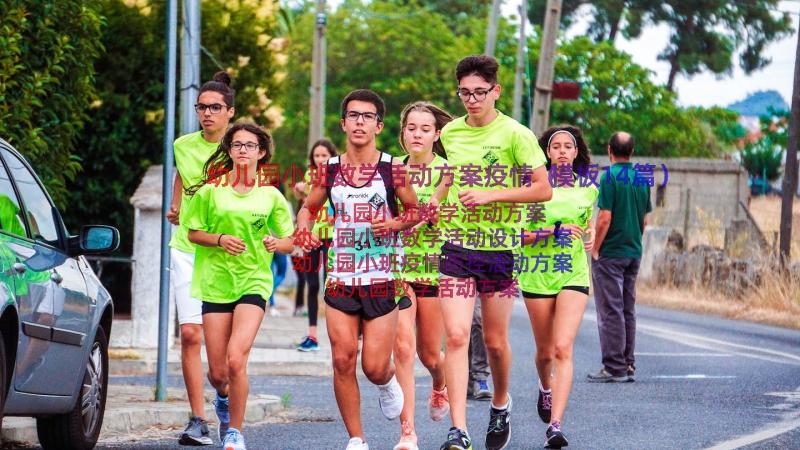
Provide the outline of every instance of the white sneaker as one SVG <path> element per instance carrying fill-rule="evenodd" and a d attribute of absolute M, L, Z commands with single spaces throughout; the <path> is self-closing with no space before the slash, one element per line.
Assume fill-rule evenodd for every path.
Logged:
<path fill-rule="evenodd" d="M 446 386 L 440 392 L 432 389 L 428 404 L 428 409 L 430 417 L 434 421 L 440 421 L 449 413 L 450 409 L 449 399 Z"/>
<path fill-rule="evenodd" d="M 379 391 L 379 405 L 383 414 L 387 419 L 392 420 L 400 416 L 404 402 L 404 397 L 403 392 L 394 375 L 387 385 L 378 385 Z"/>
<path fill-rule="evenodd" d="M 346 450 L 369 450 L 368 444 L 358 437 L 354 437 L 349 440 Z"/>

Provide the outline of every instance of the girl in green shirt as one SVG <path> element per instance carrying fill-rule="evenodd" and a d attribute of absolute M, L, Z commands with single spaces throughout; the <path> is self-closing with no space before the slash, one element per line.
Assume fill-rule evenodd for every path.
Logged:
<path fill-rule="evenodd" d="M 248 357 L 273 287 L 271 262 L 274 251 L 287 254 L 293 250 L 293 224 L 287 201 L 275 187 L 267 184 L 257 171 L 271 158 L 271 139 L 268 133 L 256 125 L 241 123 L 233 126 L 225 135 L 219 148 L 204 166 L 204 181 L 188 189 L 193 196 L 186 217 L 189 240 L 197 245 L 191 295 L 202 300 L 203 326 L 209 369 L 209 379 L 217 392 L 216 404 L 220 421 L 220 435 L 225 450 L 245 450 L 244 441 L 241 432 L 249 386 L 246 370 Z M 220 415 L 220 403 L 226 406 Z"/>
<path fill-rule="evenodd" d="M 438 265 L 430 263 L 438 260 L 442 242 L 436 240 L 437 233 L 434 227 L 434 220 L 425 220 L 400 237 L 404 260 L 399 278 L 403 280 L 403 288 L 412 305 L 404 309 L 401 303 L 394 349 L 396 375 L 404 394 L 404 405 L 400 416 L 401 426 L 401 438 L 393 450 L 418 450 L 414 424 L 415 396 L 414 357 L 418 353 L 421 361 L 432 376 L 432 391 L 427 403 L 430 417 L 437 422 L 449 413 L 449 404 L 444 371 L 444 354 L 441 350 L 444 327 L 438 290 Z M 416 102 L 405 107 L 401 114 L 401 128 L 399 139 L 401 146 L 409 155 L 404 161 L 411 180 L 411 186 L 419 198 L 421 215 L 434 211 L 447 195 L 447 183 L 441 181 L 440 173 L 447 162 L 444 158 L 444 148 L 439 139 L 442 128 L 453 119 L 450 114 L 435 105 L 425 102 Z"/>
<path fill-rule="evenodd" d="M 586 252 L 591 250 L 594 237 L 594 225 L 591 219 L 592 210 L 599 191 L 585 178 L 590 164 L 589 150 L 578 127 L 566 125 L 548 129 L 538 141 L 547 154 L 553 192 L 552 199 L 543 203 L 543 211 L 539 218 L 528 224 L 525 234 L 518 282 L 523 295 L 532 327 L 536 345 L 536 365 L 540 381 L 537 408 L 542 421 L 549 424 L 546 434 L 545 448 L 560 448 L 568 444 L 561 430 L 561 422 L 571 389 L 573 374 L 572 348 L 587 302 L 589 290 L 589 272 Z"/>

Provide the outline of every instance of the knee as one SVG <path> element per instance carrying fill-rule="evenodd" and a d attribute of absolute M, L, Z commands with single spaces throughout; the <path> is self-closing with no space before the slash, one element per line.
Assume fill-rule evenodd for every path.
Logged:
<path fill-rule="evenodd" d="M 200 347 L 202 342 L 202 328 L 199 326 L 182 326 L 180 331 L 180 335 L 181 343 L 182 348 Z"/>
<path fill-rule="evenodd" d="M 502 355 L 509 347 L 508 339 L 506 337 L 488 334 L 485 334 L 484 338 L 487 351 L 488 354 L 492 356 Z"/>
<path fill-rule="evenodd" d="M 362 369 L 364 373 L 368 380 L 374 384 L 385 384 L 389 376 L 389 365 L 387 364 L 370 363 L 362 360 Z"/>
<path fill-rule="evenodd" d="M 572 358 L 572 345 L 568 343 L 557 343 L 554 347 L 554 358 L 560 361 L 571 360 Z"/>
<path fill-rule="evenodd" d="M 455 329 L 448 330 L 446 338 L 446 346 L 448 350 L 466 347 L 469 345 L 470 337 L 470 329 L 457 328 Z"/>
<path fill-rule="evenodd" d="M 548 364 L 552 362 L 554 358 L 555 351 L 553 347 L 540 348 L 542 349 L 537 348 L 536 355 L 536 362 L 539 364 Z"/>
<path fill-rule="evenodd" d="M 339 375 L 350 375 L 355 373 L 357 352 L 350 350 L 342 350 L 334 349 L 332 359 L 334 372 Z"/>
<path fill-rule="evenodd" d="M 401 362 L 413 362 L 415 354 L 414 344 L 406 339 L 401 339 L 395 344 L 394 355 L 395 359 Z"/>
<path fill-rule="evenodd" d="M 208 377 L 210 384 L 216 388 L 218 388 L 225 385 L 229 383 L 228 371 L 227 367 L 216 367 L 210 366 L 209 368 Z"/>
<path fill-rule="evenodd" d="M 247 356 L 242 354 L 229 354 L 227 363 L 228 367 L 229 378 L 234 378 L 246 374 L 247 362 Z"/>
<path fill-rule="evenodd" d="M 433 349 L 419 349 L 418 352 L 420 360 L 425 367 L 430 370 L 437 369 L 439 365 L 441 356 L 441 351 L 437 348 Z"/>

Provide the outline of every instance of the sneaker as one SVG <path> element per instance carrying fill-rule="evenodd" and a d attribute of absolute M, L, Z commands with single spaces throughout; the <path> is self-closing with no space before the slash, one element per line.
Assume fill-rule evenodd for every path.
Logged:
<path fill-rule="evenodd" d="M 307 311 L 304 305 L 300 307 L 295 309 L 293 313 L 294 318 L 295 317 L 304 317 L 308 315 Z"/>
<path fill-rule="evenodd" d="M 628 375 L 620 376 L 615 376 L 608 372 L 605 368 L 601 368 L 598 372 L 591 374 L 586 375 L 589 382 L 601 383 L 618 382 L 625 382 L 629 381 Z"/>
<path fill-rule="evenodd" d="M 489 426 L 487 432 L 485 445 L 487 450 L 501 450 L 506 448 L 510 440 L 510 415 L 512 408 L 512 400 L 509 393 L 508 400 L 508 405 L 506 409 L 499 410 L 490 405 L 490 417 Z"/>
<path fill-rule="evenodd" d="M 297 346 L 297 350 L 302 352 L 319 351 L 319 345 L 316 339 L 309 336 L 305 336 L 302 342 Z"/>
<path fill-rule="evenodd" d="M 220 441 L 223 441 L 227 434 L 230 423 L 230 415 L 229 410 L 228 397 L 223 398 L 217 393 L 213 403 L 219 423 L 218 430 Z"/>
<path fill-rule="evenodd" d="M 368 444 L 358 437 L 354 437 L 349 440 L 346 450 L 369 450 Z"/>
<path fill-rule="evenodd" d="M 449 399 L 446 386 L 440 391 L 432 389 L 428 404 L 428 409 L 430 416 L 433 421 L 441 421 L 450 411 Z"/>
<path fill-rule="evenodd" d="M 207 422 L 199 417 L 193 416 L 189 420 L 184 430 L 181 434 L 179 440 L 179 445 L 192 446 L 213 445 Z"/>
<path fill-rule="evenodd" d="M 465 431 L 455 427 L 451 427 L 449 431 L 447 440 L 440 448 L 440 450 L 472 450 L 472 442 L 469 434 Z"/>
<path fill-rule="evenodd" d="M 560 422 L 555 422 L 549 426 L 546 432 L 546 439 L 544 449 L 560 449 L 569 445 L 560 428 Z"/>
<path fill-rule="evenodd" d="M 628 382 L 634 382 L 635 380 L 635 366 L 631 364 L 629 364 L 627 370 Z"/>
<path fill-rule="evenodd" d="M 379 405 L 382 412 L 387 419 L 392 420 L 397 418 L 401 413 L 403 407 L 404 399 L 403 392 L 394 375 L 391 380 L 385 385 L 379 385 Z"/>
<path fill-rule="evenodd" d="M 538 396 L 537 407 L 538 413 L 541 420 L 545 423 L 550 423 L 551 418 L 552 400 L 552 392 L 543 392 L 540 387 Z"/>
<path fill-rule="evenodd" d="M 403 421 L 401 425 L 401 436 L 399 442 L 394 446 L 393 450 L 419 450 L 417 443 L 418 441 L 417 436 L 411 426 L 407 421 Z"/>
<path fill-rule="evenodd" d="M 487 380 L 474 380 L 472 383 L 472 398 L 477 400 L 486 399 L 491 399 L 493 395 L 493 391 L 489 388 Z"/>
<path fill-rule="evenodd" d="M 246 449 L 243 437 L 239 430 L 235 428 L 228 428 L 223 441 L 223 449 L 226 450 L 246 450 Z"/>

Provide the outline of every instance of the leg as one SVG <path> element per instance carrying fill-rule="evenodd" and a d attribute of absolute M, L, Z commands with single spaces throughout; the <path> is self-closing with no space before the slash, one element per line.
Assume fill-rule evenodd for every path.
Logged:
<path fill-rule="evenodd" d="M 295 300 L 295 314 L 303 307 L 305 298 L 306 273 L 303 266 L 302 258 L 293 257 L 292 260 L 293 266 L 296 274 L 297 280 Z"/>
<path fill-rule="evenodd" d="M 230 426 L 241 431 L 249 392 L 249 381 L 247 375 L 247 364 L 250 352 L 264 315 L 264 309 L 254 304 L 238 304 L 234 310 L 232 324 L 232 330 L 227 349 L 227 362 L 230 384 L 230 398 L 229 403 L 231 418 Z"/>
<path fill-rule="evenodd" d="M 220 396 L 224 397 L 228 396 L 229 386 L 229 375 L 227 362 L 228 358 L 227 354 L 228 344 L 230 338 L 233 315 L 232 313 L 208 313 L 203 315 L 203 329 L 206 345 L 207 357 L 209 369 L 208 378 L 211 384 Z"/>
<path fill-rule="evenodd" d="M 625 321 L 625 345 L 624 356 L 626 365 L 635 366 L 635 354 L 634 356 L 636 327 L 635 304 L 636 296 L 635 292 L 636 286 L 636 280 L 640 263 L 640 259 L 632 259 L 630 264 L 626 267 L 623 277 L 623 309 Z"/>
<path fill-rule="evenodd" d="M 555 362 L 552 393 L 552 405 L 551 422 L 561 421 L 570 395 L 573 379 L 573 346 L 588 300 L 588 295 L 570 290 L 561 290 L 555 302 L 555 316 L 552 323 L 553 345 L 555 352 Z"/>
<path fill-rule="evenodd" d="M 444 367 L 445 354 L 442 350 L 442 341 L 444 334 L 444 329 L 440 297 L 420 297 L 416 299 L 417 309 L 416 321 L 417 325 L 417 352 L 422 363 L 430 372 L 432 379 L 432 388 L 440 392 L 446 385 Z"/>
<path fill-rule="evenodd" d="M 193 416 L 199 417 L 205 419 L 205 407 L 204 392 L 203 367 L 201 359 L 201 352 L 203 329 L 202 324 L 188 323 L 180 324 L 181 354 L 181 365 L 183 377 L 186 388 L 189 401 Z"/>
<path fill-rule="evenodd" d="M 615 376 L 625 376 L 627 368 L 624 357 L 625 341 L 625 328 L 623 312 L 623 277 L 624 265 L 620 264 L 621 259 L 602 257 L 592 262 L 592 274 L 595 298 L 597 318 L 603 365 L 608 372 Z"/>
<path fill-rule="evenodd" d="M 508 403 L 508 394 L 510 370 L 512 358 L 512 354 L 508 336 L 508 329 L 513 309 L 514 297 L 510 298 L 501 292 L 481 294 L 482 310 L 482 320 L 484 328 L 484 338 L 488 355 L 489 364 L 491 368 L 494 391 L 492 403 L 495 407 L 500 407 Z"/>
<path fill-rule="evenodd" d="M 317 332 L 318 298 L 320 286 L 319 275 L 319 267 L 321 263 L 321 259 L 322 251 L 318 248 L 310 253 L 311 259 L 311 265 L 310 270 L 307 275 L 308 287 L 309 287 L 307 300 L 308 310 L 309 330 L 308 335 L 317 340 Z"/>
<path fill-rule="evenodd" d="M 553 320 L 555 313 L 556 300 L 553 298 L 538 298 L 534 299 L 526 299 L 525 304 L 531 324 L 536 347 L 535 363 L 541 386 L 546 390 L 551 388 L 554 355 L 555 351 L 553 340 Z"/>
<path fill-rule="evenodd" d="M 487 351 L 484 338 L 481 309 L 481 302 L 475 302 L 472 324 L 470 333 L 469 352 L 469 366 L 470 382 L 481 380 L 488 380 L 491 372 L 488 360 Z"/>
<path fill-rule="evenodd" d="M 395 309 L 388 314 L 368 320 L 363 321 L 362 360 L 362 370 L 371 383 L 378 385 L 384 385 L 390 381 L 395 374 L 395 368 L 391 359 L 396 337 L 396 331 L 398 326 L 399 310 Z"/>
<path fill-rule="evenodd" d="M 444 299 L 440 302 L 444 325 L 446 346 L 445 357 L 445 377 L 447 381 L 450 401 L 452 425 L 456 427 L 467 431 L 466 412 L 466 399 L 468 376 L 468 348 L 475 298 L 456 294 L 452 298 Z M 441 274 L 442 284 L 457 285 L 464 284 L 461 279 Z"/>
<path fill-rule="evenodd" d="M 356 367 L 358 347 L 358 331 L 360 316 L 346 313 L 329 306 L 326 310 L 326 323 L 331 346 L 334 374 L 334 391 L 338 407 L 348 433 L 350 437 L 357 437 L 364 438 L 360 414 L 360 394 L 356 376 Z"/>
<path fill-rule="evenodd" d="M 415 393 L 415 384 L 414 367 L 416 352 L 415 320 L 418 307 L 413 292 L 409 290 L 412 306 L 398 312 L 397 329 L 393 355 L 396 368 L 396 377 L 403 391 L 404 399 L 403 407 L 400 417 L 401 426 L 405 421 L 410 427 L 410 431 L 414 431 Z"/>

